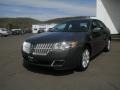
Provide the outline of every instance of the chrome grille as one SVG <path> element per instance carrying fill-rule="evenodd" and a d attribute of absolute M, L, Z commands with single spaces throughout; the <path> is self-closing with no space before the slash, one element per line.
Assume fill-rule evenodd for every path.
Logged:
<path fill-rule="evenodd" d="M 31 50 L 33 55 L 47 55 L 53 48 L 53 44 L 51 43 L 47 44 L 49 43 L 41 43 L 39 44 L 34 44 L 31 46 Z"/>

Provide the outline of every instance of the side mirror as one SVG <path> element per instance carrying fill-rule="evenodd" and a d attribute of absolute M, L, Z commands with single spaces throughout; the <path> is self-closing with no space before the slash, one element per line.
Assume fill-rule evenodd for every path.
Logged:
<path fill-rule="evenodd" d="M 101 27 L 97 27 L 92 30 L 94 32 L 99 32 L 102 28 Z"/>

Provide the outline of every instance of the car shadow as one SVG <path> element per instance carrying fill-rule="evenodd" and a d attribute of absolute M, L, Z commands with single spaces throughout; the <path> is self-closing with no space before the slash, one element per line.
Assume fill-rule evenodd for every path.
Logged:
<path fill-rule="evenodd" d="M 56 76 L 63 76 L 72 74 L 74 71 L 72 70 L 56 70 L 52 68 L 44 67 L 37 66 L 31 65 L 30 65 L 23 63 L 23 66 L 29 71 L 36 73 L 44 74 Z"/>
<path fill-rule="evenodd" d="M 96 59 L 94 58 L 96 58 L 102 54 L 103 53 L 108 53 L 104 51 L 100 51 L 99 53 L 94 56 L 90 59 L 92 61 Z"/>

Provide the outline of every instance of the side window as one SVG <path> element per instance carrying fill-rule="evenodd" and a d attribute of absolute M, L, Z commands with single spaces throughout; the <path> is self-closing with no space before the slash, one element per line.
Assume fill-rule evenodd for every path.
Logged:
<path fill-rule="evenodd" d="M 74 23 L 70 23 L 68 27 L 68 31 L 79 31 L 77 32 L 81 31 L 85 31 L 88 30 L 89 26 L 88 28 L 88 23 L 86 22 L 72 22 Z"/>
<path fill-rule="evenodd" d="M 71 23 L 70 23 L 68 27 L 68 31 L 79 31 L 80 30 L 79 23 L 73 22 Z"/>
<path fill-rule="evenodd" d="M 100 24 L 96 21 L 93 21 L 91 27 L 93 39 L 94 38 L 101 36 L 101 30 L 98 28 L 100 28 Z"/>
<path fill-rule="evenodd" d="M 88 24 L 84 22 L 80 23 L 80 29 L 83 30 L 87 30 L 88 28 Z"/>
<path fill-rule="evenodd" d="M 103 34 L 107 33 L 106 28 L 107 27 L 103 24 L 105 23 L 102 23 L 100 20 L 99 22 L 101 30 L 101 31 Z"/>
<path fill-rule="evenodd" d="M 101 26 L 96 22 L 98 21 L 93 21 L 91 27 L 92 30 L 96 28 L 99 28 Z"/>
<path fill-rule="evenodd" d="M 68 31 L 71 31 L 72 29 L 72 25 L 71 23 L 68 27 Z"/>
<path fill-rule="evenodd" d="M 100 21 L 99 20 L 100 27 L 103 27 L 101 28 L 106 29 L 106 26 Z"/>

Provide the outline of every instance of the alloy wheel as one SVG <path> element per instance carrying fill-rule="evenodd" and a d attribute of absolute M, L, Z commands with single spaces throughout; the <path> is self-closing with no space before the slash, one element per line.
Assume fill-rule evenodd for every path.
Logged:
<path fill-rule="evenodd" d="M 108 40 L 107 45 L 108 52 L 110 50 L 111 42 L 112 41 Z"/>
<path fill-rule="evenodd" d="M 82 58 L 82 64 L 83 68 L 89 67 L 88 66 L 90 59 L 90 53 L 88 49 L 86 49 L 83 51 Z"/>

